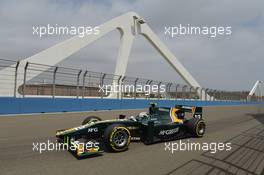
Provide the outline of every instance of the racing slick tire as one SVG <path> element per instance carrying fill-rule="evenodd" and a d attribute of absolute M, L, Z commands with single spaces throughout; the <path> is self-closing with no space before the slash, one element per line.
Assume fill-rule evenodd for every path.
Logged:
<path fill-rule="evenodd" d="M 193 118 L 189 120 L 186 124 L 187 127 L 189 131 L 193 136 L 198 137 L 203 137 L 203 134 L 204 136 L 206 126 L 204 120 L 199 118 Z"/>
<path fill-rule="evenodd" d="M 131 140 L 131 134 L 128 128 L 121 124 L 113 124 L 109 126 L 108 126 L 105 131 L 104 134 L 104 143 L 107 150 L 111 152 L 121 152 L 127 150 Z"/>
<path fill-rule="evenodd" d="M 90 122 L 95 121 L 101 121 L 102 119 L 96 116 L 90 116 L 86 118 L 85 118 L 82 123 L 82 125 L 84 125 Z"/>

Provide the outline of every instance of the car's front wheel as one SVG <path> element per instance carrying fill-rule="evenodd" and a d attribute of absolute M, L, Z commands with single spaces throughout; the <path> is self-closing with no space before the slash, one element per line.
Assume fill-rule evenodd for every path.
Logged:
<path fill-rule="evenodd" d="M 108 151 L 117 152 L 119 152 L 127 150 L 131 140 L 131 135 L 129 129 L 124 126 L 125 125 L 118 124 L 114 124 L 109 126 L 108 126 L 104 134 L 104 142 L 106 147 Z"/>

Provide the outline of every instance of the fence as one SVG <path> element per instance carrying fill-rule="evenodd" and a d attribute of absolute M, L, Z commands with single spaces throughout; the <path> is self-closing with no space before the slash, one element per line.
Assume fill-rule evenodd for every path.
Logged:
<path fill-rule="evenodd" d="M 116 75 L 99 72 L 62 67 L 45 65 L 41 64 L 0 59 L 0 84 L 1 82 L 0 88 L 3 94 L 8 94 L 9 96 L 20 97 L 24 97 L 39 96 L 56 98 L 57 97 L 86 98 L 110 98 L 108 97 L 117 98 L 166 99 L 190 99 L 194 100 L 199 99 L 214 100 L 237 101 L 246 101 L 249 91 L 226 91 L 200 87 L 194 87 L 173 82 L 169 82 L 153 80 L 135 77 L 123 76 Z M 149 93 L 130 91 L 121 91 L 115 94 L 117 96 L 111 96 L 111 93 L 105 93 L 110 87 L 106 85 L 112 85 L 113 82 L 124 87 L 136 88 L 137 86 L 146 87 L 156 86 L 158 91 Z M 262 97 L 253 96 L 250 101 L 262 101 Z M 160 86 L 164 87 L 165 91 L 161 91 Z M 206 98 L 201 98 L 203 93 Z"/>

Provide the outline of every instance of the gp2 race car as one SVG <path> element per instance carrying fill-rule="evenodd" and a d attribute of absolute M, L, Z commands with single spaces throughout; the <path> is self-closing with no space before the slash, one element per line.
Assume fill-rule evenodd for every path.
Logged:
<path fill-rule="evenodd" d="M 58 142 L 68 145 L 67 149 L 76 156 L 79 157 L 101 153 L 105 151 L 115 152 L 119 152 L 127 150 L 131 141 L 140 141 L 146 144 L 150 144 L 158 142 L 167 141 L 189 137 L 202 137 L 205 132 L 205 123 L 202 117 L 202 107 L 188 106 L 162 107 L 157 107 L 156 104 L 152 103 L 149 108 L 149 112 L 142 112 L 136 116 L 127 117 L 124 115 L 120 115 L 118 119 L 108 120 L 101 120 L 99 117 L 93 116 L 88 117 L 83 121 L 81 126 L 68 129 L 57 130 L 56 135 Z"/>

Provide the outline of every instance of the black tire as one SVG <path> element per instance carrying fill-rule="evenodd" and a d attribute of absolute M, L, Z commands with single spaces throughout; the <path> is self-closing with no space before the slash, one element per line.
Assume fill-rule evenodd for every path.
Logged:
<path fill-rule="evenodd" d="M 129 129 L 124 126 L 125 125 L 119 124 L 114 124 L 107 127 L 104 133 L 104 142 L 107 150 L 111 152 L 119 152 L 127 150 L 131 140 L 131 135 Z"/>
<path fill-rule="evenodd" d="M 205 123 L 203 119 L 195 118 L 193 118 L 188 121 L 186 123 L 187 128 L 190 133 L 195 137 L 203 137 L 203 136 L 205 132 L 206 127 Z"/>
<path fill-rule="evenodd" d="M 85 118 L 82 123 L 82 125 L 84 125 L 92 121 L 101 121 L 102 119 L 96 116 L 90 116 L 86 118 Z"/>

